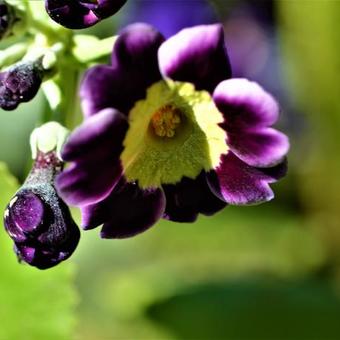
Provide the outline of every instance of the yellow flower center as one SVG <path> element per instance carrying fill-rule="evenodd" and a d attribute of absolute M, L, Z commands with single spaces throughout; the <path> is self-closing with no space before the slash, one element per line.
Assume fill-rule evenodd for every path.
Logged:
<path fill-rule="evenodd" d="M 156 135 L 162 137 L 167 137 L 169 138 L 174 137 L 177 128 L 181 122 L 181 113 L 177 108 L 169 104 L 162 107 L 156 111 L 153 115 L 151 119 L 151 123 L 153 128 Z"/>
<path fill-rule="evenodd" d="M 136 103 L 129 113 L 129 128 L 123 142 L 124 149 L 121 155 L 121 160 L 125 177 L 130 182 L 136 182 L 143 189 L 160 187 L 164 184 L 176 184 L 184 177 L 195 179 L 202 170 L 208 171 L 218 166 L 222 155 L 228 152 L 226 132 L 218 125 L 224 121 L 209 93 L 205 91 L 197 91 L 192 83 L 177 82 L 167 79 L 154 84 L 147 89 L 146 97 Z"/>

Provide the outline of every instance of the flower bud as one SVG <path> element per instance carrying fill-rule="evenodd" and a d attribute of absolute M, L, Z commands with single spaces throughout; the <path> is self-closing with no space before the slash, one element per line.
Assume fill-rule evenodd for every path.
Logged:
<path fill-rule="evenodd" d="M 65 27 L 72 29 L 79 29 L 89 27 L 97 23 L 103 19 L 107 18 L 116 13 L 124 4 L 127 0 L 76 0 L 72 1 L 62 0 L 45 0 L 45 5 L 47 12 L 52 19 Z"/>
<path fill-rule="evenodd" d="M 17 2 L 0 0 L 0 40 L 5 38 L 13 34 L 19 34 L 23 33 L 24 29 L 26 26 L 26 10 L 25 12 L 26 4 L 23 2 Z"/>
<path fill-rule="evenodd" d="M 19 260 L 27 263 L 40 269 L 45 269 L 56 265 L 71 256 L 77 245 L 80 237 L 79 229 L 73 220 L 68 207 L 59 197 L 54 186 L 54 182 L 55 176 L 59 174 L 63 167 L 63 163 L 57 153 L 57 149 L 60 142 L 57 137 L 58 133 L 52 134 L 52 140 L 56 143 L 50 141 L 49 148 L 45 147 L 44 151 L 40 149 L 39 145 L 41 145 L 39 138 L 47 125 L 47 131 L 51 131 L 51 124 L 53 124 L 58 131 L 64 129 L 56 123 L 50 123 L 34 131 L 33 135 L 35 136 L 36 144 L 34 144 L 35 160 L 31 171 L 27 179 L 23 185 L 11 200 L 6 209 L 4 219 L 5 229 L 14 242 L 14 248 Z M 46 146 L 45 141 L 41 144 Z M 66 138 L 64 134 L 62 138 Z"/>
<path fill-rule="evenodd" d="M 27 102 L 34 98 L 38 91 L 42 82 L 44 72 L 40 61 L 31 62 L 27 61 L 15 64 L 8 69 L 0 73 L 0 108 L 7 110 L 14 110 L 21 102 Z"/>
<path fill-rule="evenodd" d="M 14 18 L 12 8 L 4 1 L 0 1 L 0 39 L 4 38 L 5 37 L 9 34 L 11 25 L 12 23 Z"/>

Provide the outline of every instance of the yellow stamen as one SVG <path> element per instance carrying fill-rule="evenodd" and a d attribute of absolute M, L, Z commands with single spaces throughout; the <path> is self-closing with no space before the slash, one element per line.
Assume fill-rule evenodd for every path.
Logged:
<path fill-rule="evenodd" d="M 167 104 L 156 111 L 153 115 L 151 119 L 151 123 L 154 130 L 155 134 L 161 137 L 166 137 L 170 138 L 174 137 L 176 130 L 181 122 L 180 111 L 171 104 Z"/>

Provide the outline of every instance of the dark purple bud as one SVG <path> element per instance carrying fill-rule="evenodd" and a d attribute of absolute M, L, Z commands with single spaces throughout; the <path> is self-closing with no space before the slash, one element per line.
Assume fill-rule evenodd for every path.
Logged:
<path fill-rule="evenodd" d="M 27 263 L 40 269 L 45 269 L 56 265 L 70 256 L 77 246 L 80 236 L 79 230 L 72 218 L 68 207 L 58 196 L 54 186 L 54 180 L 56 175 L 61 171 L 63 164 L 57 156 L 55 151 L 44 153 L 39 150 L 36 159 L 32 169 L 25 183 L 12 199 L 5 211 L 4 222 L 5 228 L 9 235 L 14 240 L 14 248 L 19 260 Z"/>
<path fill-rule="evenodd" d="M 0 39 L 2 39 L 6 37 L 11 34 L 11 29 L 16 20 L 15 12 L 14 12 L 13 8 L 4 1 L 0 0 Z"/>
<path fill-rule="evenodd" d="M 52 19 L 65 27 L 72 29 L 79 29 L 89 27 L 97 23 L 103 19 L 110 17 L 114 14 L 124 5 L 127 0 L 75 0 L 71 1 L 67 0 L 45 0 L 45 5 L 47 12 Z"/>
<path fill-rule="evenodd" d="M 0 107 L 5 110 L 14 110 L 21 102 L 27 102 L 34 98 L 38 91 L 42 82 L 44 73 L 40 60 L 35 62 L 23 62 L 13 65 L 8 69 L 0 73 Z"/>

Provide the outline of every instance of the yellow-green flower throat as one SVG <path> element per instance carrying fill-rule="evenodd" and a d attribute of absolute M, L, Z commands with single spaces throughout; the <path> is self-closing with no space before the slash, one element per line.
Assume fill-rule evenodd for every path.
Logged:
<path fill-rule="evenodd" d="M 219 166 L 221 155 L 228 152 L 226 141 L 226 132 L 218 125 L 223 121 L 223 117 L 216 107 L 209 93 L 205 91 L 196 91 L 193 84 L 164 80 L 149 86 L 145 99 L 138 101 L 129 113 L 129 129 L 123 142 L 124 148 L 121 159 L 126 179 L 131 182 L 137 182 L 141 188 L 156 188 L 164 184 L 174 184 L 178 182 L 184 177 L 195 178 L 203 170 L 208 171 Z"/>

